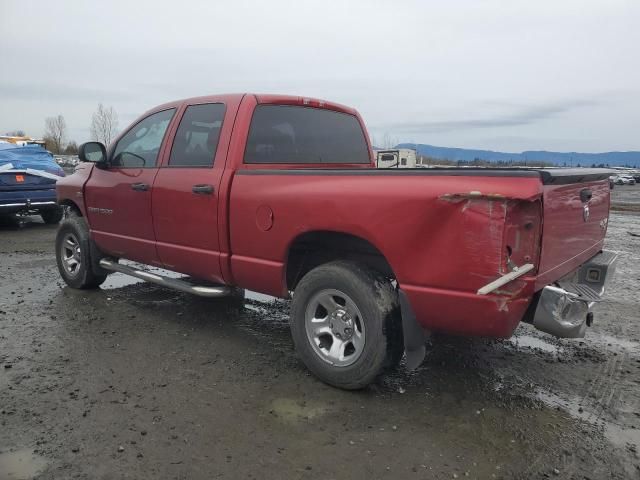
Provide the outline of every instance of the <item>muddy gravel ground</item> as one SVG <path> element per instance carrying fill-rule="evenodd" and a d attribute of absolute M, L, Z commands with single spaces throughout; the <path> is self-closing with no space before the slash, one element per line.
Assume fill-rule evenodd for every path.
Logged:
<path fill-rule="evenodd" d="M 249 478 L 261 479 L 534 478 L 619 479 L 640 478 L 640 298 L 640 236 L 640 215 L 612 213 L 607 246 L 622 253 L 617 275 L 584 340 L 557 340 L 523 324 L 510 341 L 433 336 L 426 362 L 412 374 L 401 368 L 363 392 L 345 392 L 326 386 L 308 374 L 295 355 L 288 331 L 288 303 L 252 294 L 241 310 L 113 275 L 99 291 L 73 291 L 62 284 L 56 269 L 52 247 L 56 229 L 30 217 L 22 224 L 10 220 L 0 226 L 0 479 L 182 479 Z"/>
<path fill-rule="evenodd" d="M 640 184 L 634 185 L 616 185 L 612 192 L 611 199 L 613 211 L 627 211 L 640 212 Z"/>

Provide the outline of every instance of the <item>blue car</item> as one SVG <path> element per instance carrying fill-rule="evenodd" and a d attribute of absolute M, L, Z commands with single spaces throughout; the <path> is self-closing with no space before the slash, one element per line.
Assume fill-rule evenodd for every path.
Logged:
<path fill-rule="evenodd" d="M 0 215 L 18 214 L 40 214 L 45 223 L 50 224 L 58 223 L 62 217 L 62 208 L 57 204 L 55 187 L 58 179 L 65 176 L 64 172 L 48 151 L 37 145 L 18 146 L 10 143 L 0 143 Z"/>

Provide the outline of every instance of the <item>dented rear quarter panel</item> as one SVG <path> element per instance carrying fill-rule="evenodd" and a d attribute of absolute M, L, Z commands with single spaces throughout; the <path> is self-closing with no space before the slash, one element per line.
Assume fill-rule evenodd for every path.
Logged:
<path fill-rule="evenodd" d="M 505 270 L 504 239 L 507 213 L 514 203 L 539 202 L 543 192 L 539 177 L 445 176 L 433 176 L 428 174 L 386 175 L 383 171 L 365 175 L 343 172 L 335 175 L 289 174 L 275 170 L 260 174 L 239 171 L 234 176 L 230 204 L 231 270 L 236 284 L 281 296 L 286 295 L 285 272 L 288 249 L 298 235 L 314 231 L 333 231 L 351 234 L 367 240 L 380 250 L 390 264 L 401 287 L 407 292 L 418 319 L 427 328 L 455 333 L 508 336 L 520 319 L 533 293 L 531 281 L 522 280 L 514 282 L 497 295 L 481 297 L 475 294 L 478 288 L 495 279 Z M 266 206 L 273 211 L 273 226 L 267 231 L 260 229 L 256 220 L 256 211 Z"/>

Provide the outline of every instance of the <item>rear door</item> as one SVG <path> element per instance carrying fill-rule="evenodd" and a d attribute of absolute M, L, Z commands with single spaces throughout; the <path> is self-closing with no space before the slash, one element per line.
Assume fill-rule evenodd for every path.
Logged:
<path fill-rule="evenodd" d="M 237 105 L 228 105 L 222 102 L 187 104 L 170 148 L 156 178 L 153 189 L 153 219 L 159 257 L 165 268 L 217 283 L 223 283 L 220 265 L 219 211 L 221 198 L 220 189 L 233 120 L 225 121 L 225 112 L 229 111 L 228 116 L 234 117 Z"/>
<path fill-rule="evenodd" d="M 150 114 L 135 124 L 120 138 L 112 149 L 108 168 L 94 168 L 90 178 L 85 186 L 85 203 L 93 238 L 102 250 L 116 256 L 138 261 L 147 264 L 160 264 L 156 248 L 151 213 L 152 186 L 158 170 L 157 162 L 165 143 L 165 134 L 175 112 L 175 107 Z"/>
<path fill-rule="evenodd" d="M 607 228 L 610 202 L 610 188 L 607 174 L 586 169 L 580 171 L 542 173 L 543 186 L 543 231 L 538 283 L 541 285 L 550 283 L 571 272 L 602 249 Z"/>

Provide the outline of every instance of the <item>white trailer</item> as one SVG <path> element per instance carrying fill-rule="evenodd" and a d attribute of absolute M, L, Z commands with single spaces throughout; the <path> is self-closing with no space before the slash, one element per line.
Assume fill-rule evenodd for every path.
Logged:
<path fill-rule="evenodd" d="M 380 150 L 376 152 L 376 168 L 416 168 L 417 164 L 416 157 L 416 150 L 412 149 L 402 149 Z"/>

